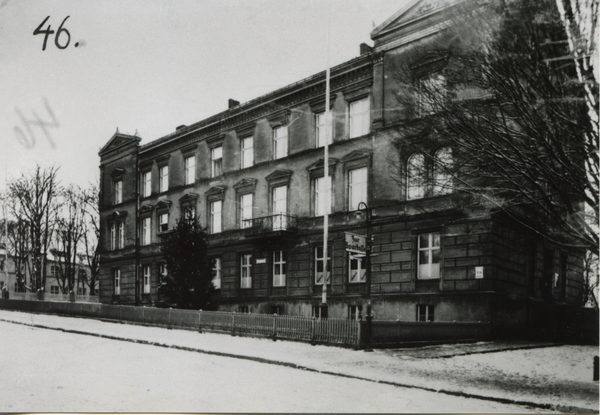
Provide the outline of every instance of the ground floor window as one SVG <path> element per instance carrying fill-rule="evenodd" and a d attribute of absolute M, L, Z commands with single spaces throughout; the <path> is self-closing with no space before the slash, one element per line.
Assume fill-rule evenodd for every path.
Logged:
<path fill-rule="evenodd" d="M 285 286 L 286 282 L 286 271 L 287 267 L 286 260 L 286 255 L 285 251 L 273 251 L 273 287 L 281 287 Z"/>
<path fill-rule="evenodd" d="M 434 306 L 432 305 L 428 305 L 420 304 L 418 305 L 417 306 L 417 321 L 434 321 Z"/>
<path fill-rule="evenodd" d="M 352 320 L 357 320 L 362 318 L 362 306 L 360 305 L 349 305 L 348 308 L 348 318 Z"/>
<path fill-rule="evenodd" d="M 239 306 L 238 309 L 238 313 L 249 313 L 249 307 L 247 306 Z"/>
<path fill-rule="evenodd" d="M 221 289 L 221 258 L 215 258 L 214 261 L 214 265 L 213 270 L 214 274 L 213 276 L 212 283 L 215 289 Z"/>
<path fill-rule="evenodd" d="M 144 266 L 142 267 L 143 277 L 143 293 L 145 294 L 149 294 L 150 292 L 150 266 Z"/>
<path fill-rule="evenodd" d="M 87 292 L 85 287 L 78 287 L 78 295 L 86 295 L 86 291 Z"/>
<path fill-rule="evenodd" d="M 366 262 L 365 258 L 357 257 L 349 253 L 349 283 L 362 283 L 366 281 Z"/>
<path fill-rule="evenodd" d="M 282 305 L 271 305 L 271 314 L 283 315 L 284 313 L 284 306 Z"/>
<path fill-rule="evenodd" d="M 312 306 L 312 317 L 319 318 L 327 318 L 328 316 L 328 310 L 327 305 L 314 305 L 316 306 Z"/>
<path fill-rule="evenodd" d="M 440 262 L 440 233 L 427 233 L 418 235 L 418 279 L 435 279 L 439 278 Z"/>
<path fill-rule="evenodd" d="M 52 285 L 50 288 L 50 293 L 53 294 L 59 294 L 60 290 L 59 291 L 59 286 L 55 285 Z"/>
<path fill-rule="evenodd" d="M 245 254 L 240 257 L 240 266 L 241 284 L 241 288 L 252 288 L 251 264 L 252 254 Z"/>
<path fill-rule="evenodd" d="M 120 269 L 115 269 L 114 271 L 113 269 L 114 288 L 114 295 L 120 295 L 120 287 L 121 289 L 120 280 Z"/>

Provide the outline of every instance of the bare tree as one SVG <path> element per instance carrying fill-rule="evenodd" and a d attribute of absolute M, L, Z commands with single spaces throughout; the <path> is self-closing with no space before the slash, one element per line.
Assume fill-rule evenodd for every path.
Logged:
<path fill-rule="evenodd" d="M 31 174 L 23 174 L 17 179 L 8 184 L 8 198 L 12 200 L 11 207 L 11 215 L 16 219 L 17 223 L 28 223 L 30 252 L 32 267 L 32 274 L 31 289 L 35 290 L 45 286 L 46 275 L 43 268 L 47 255 L 57 209 L 56 200 L 59 189 L 57 174 L 58 169 L 54 167 L 43 169 L 39 165 Z"/>
<path fill-rule="evenodd" d="M 29 226 L 27 222 L 22 220 L 10 221 L 3 218 L 0 227 L 3 233 L 1 239 L 6 251 L 6 257 L 11 260 L 14 266 L 16 281 L 19 291 L 23 291 L 27 289 L 31 290 L 31 286 L 27 286 L 26 279 L 27 269 L 30 265 L 28 261 L 30 251 L 29 236 Z"/>
<path fill-rule="evenodd" d="M 67 293 L 75 289 L 78 281 L 80 266 L 80 253 L 83 248 L 82 244 L 85 232 L 86 205 L 82 189 L 77 186 L 72 185 L 59 191 L 60 209 L 56 217 L 56 227 L 53 234 L 51 251 L 55 259 L 58 270 L 56 277 L 57 282 L 62 292 Z"/>
<path fill-rule="evenodd" d="M 583 265 L 584 267 L 583 273 L 584 279 L 584 287 L 582 303 L 586 305 L 591 299 L 597 309 L 598 307 L 598 298 L 597 296 L 599 284 L 600 285 L 598 270 L 599 260 L 598 256 L 588 251 L 585 256 Z"/>
<path fill-rule="evenodd" d="M 493 1 L 494 17 L 490 18 L 490 7 L 469 10 L 466 15 L 470 22 L 458 21 L 445 34 L 443 47 L 427 51 L 419 50 L 398 72 L 399 83 L 410 86 L 411 93 L 399 97 L 399 103 L 415 109 L 412 116 L 400 125 L 399 146 L 417 143 L 428 145 L 428 137 L 435 137 L 452 149 L 452 162 L 432 156 L 433 168 L 446 173 L 436 176 L 441 179 L 453 178 L 431 185 L 435 189 L 450 186 L 472 199 L 471 203 L 505 212 L 531 230 L 562 246 L 585 249 L 597 255 L 599 246 L 598 227 L 599 200 L 598 125 L 598 85 L 589 66 L 575 64 L 586 57 L 574 59 L 569 47 L 567 32 L 555 3 L 550 0 Z M 431 71 L 424 75 L 419 73 L 420 67 L 428 67 Z M 401 166 L 403 172 L 411 171 L 407 166 Z"/>
<path fill-rule="evenodd" d="M 99 239 L 100 235 L 99 222 L 99 194 L 97 185 L 91 185 L 82 191 L 82 203 L 85 207 L 85 215 L 83 224 L 84 228 L 83 238 L 84 254 L 81 255 L 83 263 L 86 263 L 89 268 L 90 274 L 89 279 L 86 281 L 90 289 L 90 295 L 95 295 L 95 289 L 98 278 L 99 266 Z"/>

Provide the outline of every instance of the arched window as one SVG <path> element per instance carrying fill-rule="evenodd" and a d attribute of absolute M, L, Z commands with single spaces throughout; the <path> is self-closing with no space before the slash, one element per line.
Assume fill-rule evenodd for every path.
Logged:
<path fill-rule="evenodd" d="M 426 174 L 425 159 L 423 154 L 415 153 L 408 158 L 407 165 L 407 200 L 422 198 L 426 195 L 425 194 Z"/>
<path fill-rule="evenodd" d="M 453 179 L 451 170 L 453 165 L 452 149 L 448 147 L 443 147 L 436 152 L 434 160 L 433 173 L 433 189 L 434 195 L 439 195 L 451 193 L 453 189 Z"/>

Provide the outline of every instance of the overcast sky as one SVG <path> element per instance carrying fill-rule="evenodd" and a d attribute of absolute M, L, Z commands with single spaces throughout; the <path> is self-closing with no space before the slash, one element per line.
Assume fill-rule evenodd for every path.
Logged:
<path fill-rule="evenodd" d="M 0 189 L 4 188 L 6 175 L 8 180 L 32 169 L 36 164 L 60 166 L 59 176 L 63 184 L 73 183 L 83 186 L 98 180 L 98 151 L 112 136 L 118 126 L 120 132 L 140 135 L 144 144 L 168 134 L 181 124 L 192 124 L 226 109 L 229 97 L 244 102 L 324 70 L 327 63 L 328 2 L 320 0 L 172 0 L 108 0 L 84 1 L 0 0 L 0 135 L 2 142 Z M 360 43 L 372 44 L 370 32 L 398 11 L 409 0 L 331 0 L 331 66 L 358 56 Z M 49 15 L 41 30 L 52 29 L 55 33 L 49 35 L 42 51 L 45 34 L 32 34 Z M 36 115 L 46 126 L 35 125 Z"/>

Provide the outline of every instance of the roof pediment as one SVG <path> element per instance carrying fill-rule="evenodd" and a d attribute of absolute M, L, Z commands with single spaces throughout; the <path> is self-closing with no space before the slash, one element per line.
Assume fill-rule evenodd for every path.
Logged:
<path fill-rule="evenodd" d="M 393 32 L 398 32 L 400 37 L 404 36 L 412 31 L 405 29 L 418 21 L 423 21 L 432 16 L 448 8 L 465 0 L 411 0 L 404 5 L 401 9 L 373 30 L 370 35 L 371 39 L 375 41 Z"/>
<path fill-rule="evenodd" d="M 106 153 L 124 146 L 131 146 L 131 147 L 139 145 L 139 142 L 141 142 L 141 138 L 135 135 L 124 134 L 117 131 L 109 140 L 105 146 L 101 148 L 98 154 L 101 156 Z"/>

